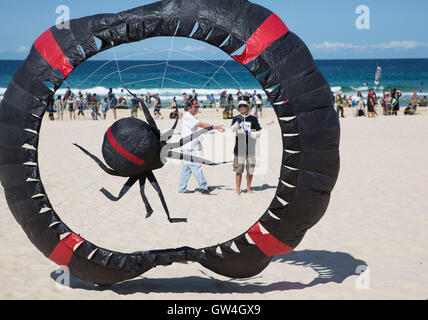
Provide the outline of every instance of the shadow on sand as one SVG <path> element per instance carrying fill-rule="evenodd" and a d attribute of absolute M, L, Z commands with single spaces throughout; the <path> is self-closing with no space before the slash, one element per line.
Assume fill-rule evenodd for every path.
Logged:
<path fill-rule="evenodd" d="M 304 267 L 309 267 L 318 273 L 318 277 L 308 284 L 304 284 L 299 282 L 292 282 L 282 281 L 269 284 L 257 284 L 257 280 L 260 276 L 248 279 L 241 279 L 221 280 L 210 277 L 201 269 L 202 276 L 193 276 L 178 278 L 151 279 L 143 277 L 110 286 L 102 287 L 93 284 L 79 279 L 73 276 L 69 280 L 69 288 L 99 291 L 112 291 L 121 295 L 127 295 L 137 293 L 201 293 L 222 294 L 239 293 L 243 294 L 248 293 L 266 293 L 276 291 L 301 290 L 306 288 L 328 283 L 341 283 L 349 277 L 359 275 L 358 270 L 361 266 L 368 266 L 364 261 L 356 259 L 349 254 L 340 252 L 319 251 L 305 250 L 290 253 L 285 255 L 276 256 L 272 262 L 277 263 L 282 263 Z M 63 283 L 64 273 L 58 270 L 51 273 L 51 278 L 59 283 Z M 269 272 L 268 269 L 264 272 Z"/>

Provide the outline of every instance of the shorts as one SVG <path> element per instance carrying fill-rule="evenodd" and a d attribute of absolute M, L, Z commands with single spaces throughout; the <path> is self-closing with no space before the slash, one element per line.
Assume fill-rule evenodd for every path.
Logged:
<path fill-rule="evenodd" d="M 138 113 L 138 108 L 133 107 L 131 110 L 131 117 L 137 117 Z"/>
<path fill-rule="evenodd" d="M 234 172 L 241 174 L 244 172 L 245 167 L 246 167 L 247 173 L 250 175 L 254 175 L 254 173 L 256 165 L 256 159 L 254 156 L 250 156 L 244 157 L 235 156 L 234 163 L 233 168 L 234 166 Z"/>

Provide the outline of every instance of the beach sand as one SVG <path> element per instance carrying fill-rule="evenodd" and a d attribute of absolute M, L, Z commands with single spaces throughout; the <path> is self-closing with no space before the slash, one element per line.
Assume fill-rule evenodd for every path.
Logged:
<path fill-rule="evenodd" d="M 72 277 L 70 287 L 58 285 L 55 279 L 60 275 L 55 264 L 46 258 L 32 245 L 8 209 L 2 188 L 0 192 L 0 299 L 115 299 L 176 300 L 199 299 L 219 300 L 338 299 L 428 299 L 428 219 L 424 216 L 428 211 L 428 111 L 415 116 L 379 117 L 374 119 L 353 117 L 349 108 L 345 119 L 341 119 L 341 172 L 325 216 L 306 236 L 295 252 L 278 257 L 258 276 L 247 279 L 231 279 L 220 276 L 195 263 L 183 264 L 155 268 L 135 279 L 103 289 Z M 151 219 L 146 219 L 138 188 L 134 187 L 120 202 L 112 203 L 98 191 L 102 186 L 116 195 L 126 180 L 109 176 L 100 170 L 96 164 L 71 144 L 77 142 L 101 158 L 101 145 L 105 131 L 113 122 L 110 115 L 107 121 L 44 121 L 41 132 L 39 162 L 42 180 L 55 210 L 72 230 L 96 245 L 118 251 L 128 252 L 189 246 L 197 248 L 213 245 L 231 239 L 244 232 L 260 218 L 273 198 L 280 174 L 281 140 L 279 126 L 272 110 L 265 110 L 261 124 L 265 131 L 265 138 L 260 143 L 262 164 L 253 182 L 255 194 L 235 195 L 235 179 L 231 164 L 204 168 L 209 185 L 217 187 L 212 196 L 177 194 L 181 165 L 173 161 L 155 173 L 161 185 L 173 217 L 187 217 L 188 224 L 169 224 L 156 194 L 150 186 L 146 187 L 148 197 L 155 211 Z M 215 157 L 232 159 L 233 136 L 225 134 L 208 135 L 203 140 L 205 157 L 210 157 L 214 146 L 224 145 L 222 152 L 216 149 Z M 230 127 L 230 121 L 221 119 L 221 113 L 202 109 L 200 120 Z M 167 131 L 173 120 L 158 120 L 160 128 Z M 193 177 L 188 187 L 192 190 L 197 187 Z M 120 111 L 120 117 L 128 116 L 130 111 Z"/>

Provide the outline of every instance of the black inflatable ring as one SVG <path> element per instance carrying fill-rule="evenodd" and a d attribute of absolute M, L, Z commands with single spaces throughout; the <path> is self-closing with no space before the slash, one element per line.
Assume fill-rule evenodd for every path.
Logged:
<path fill-rule="evenodd" d="M 274 14 L 261 6 L 242 0 L 166 0 L 116 14 L 104 14 L 72 20 L 69 29 L 50 28 L 35 41 L 28 57 L 15 74 L 4 96 L 0 109 L 0 178 L 10 210 L 31 241 L 45 256 L 60 265 L 67 266 L 73 275 L 97 284 L 106 285 L 134 278 L 159 265 L 169 265 L 175 262 L 194 261 L 219 274 L 233 278 L 252 277 L 266 268 L 274 255 L 289 253 L 299 244 L 306 232 L 320 220 L 327 208 L 332 190 L 338 177 L 340 128 L 338 117 L 334 110 L 330 86 L 318 70 L 306 45 Z M 283 160 L 280 171 L 280 179 L 275 198 L 259 221 L 245 233 L 227 242 L 204 249 L 180 248 L 173 250 L 150 251 L 127 254 L 102 249 L 84 239 L 67 227 L 53 209 L 40 178 L 38 163 L 38 141 L 42 118 L 54 93 L 44 83 L 53 83 L 56 92 L 64 80 L 82 62 L 100 52 L 121 44 L 133 42 L 156 36 L 169 36 L 188 37 L 206 42 L 231 55 L 245 44 L 245 51 L 234 58 L 246 66 L 265 90 L 278 116 L 283 136 Z M 95 38 L 102 40 L 101 48 L 97 46 Z M 192 32 L 196 24 L 197 30 Z"/>

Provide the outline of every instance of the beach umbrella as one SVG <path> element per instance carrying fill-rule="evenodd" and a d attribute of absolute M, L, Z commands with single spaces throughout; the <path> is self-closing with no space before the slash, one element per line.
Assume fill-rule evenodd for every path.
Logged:
<path fill-rule="evenodd" d="M 166 266 L 176 262 L 194 261 L 221 275 L 233 278 L 244 278 L 256 275 L 266 268 L 274 256 L 288 253 L 296 248 L 306 234 L 325 214 L 339 171 L 339 154 L 340 124 L 334 109 L 330 86 L 316 66 L 306 45 L 277 15 L 259 5 L 243 0 L 166 0 L 115 14 L 102 14 L 71 20 L 69 28 L 51 27 L 35 41 L 28 56 L 11 80 L 0 107 L 0 178 L 10 210 L 33 244 L 47 257 L 59 265 L 68 267 L 71 273 L 79 278 L 103 285 L 112 284 L 136 277 L 159 265 Z M 206 248 L 181 248 L 128 253 L 117 252 L 99 247 L 68 227 L 53 208 L 40 177 L 38 162 L 39 135 L 43 117 L 55 92 L 78 65 L 101 52 L 122 44 L 134 42 L 158 36 L 186 37 L 206 42 L 222 50 L 244 65 L 263 87 L 278 117 L 282 136 L 283 161 L 278 171 L 279 180 L 276 194 L 268 208 L 261 215 L 260 220 L 250 226 L 245 233 Z M 235 53 L 243 46 L 245 50 L 240 54 Z"/>

